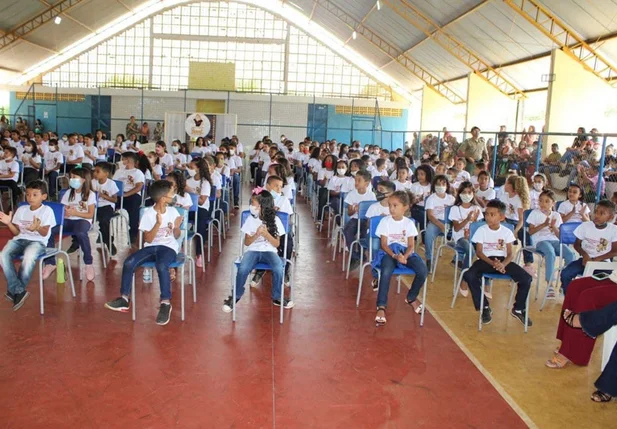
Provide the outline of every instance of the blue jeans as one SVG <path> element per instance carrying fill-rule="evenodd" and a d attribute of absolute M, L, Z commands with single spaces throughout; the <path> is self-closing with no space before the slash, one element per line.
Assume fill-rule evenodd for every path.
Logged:
<path fill-rule="evenodd" d="M 207 210 L 200 207 L 198 209 L 198 224 L 195 229 L 203 238 L 204 246 L 208 243 L 208 231 L 210 220 L 211 220 L 212 206 Z M 195 246 L 195 252 L 196 256 L 201 256 L 205 249 L 202 249 L 198 242 Z"/>
<path fill-rule="evenodd" d="M 470 265 L 469 262 L 470 258 L 469 251 L 469 240 L 463 237 L 457 240 L 455 249 L 459 256 L 459 261 L 463 261 L 463 267 L 467 269 Z M 473 262 L 475 255 L 475 249 L 472 244 L 471 253 L 471 261 Z"/>
<path fill-rule="evenodd" d="M 544 240 L 535 245 L 536 250 L 544 256 L 546 268 L 545 280 L 549 282 L 553 275 L 556 256 L 562 256 L 567 267 L 574 259 L 574 252 L 567 246 L 563 246 L 563 255 L 560 255 L 560 248 L 559 241 L 553 240 Z"/>
<path fill-rule="evenodd" d="M 48 175 L 47 176 L 49 188 L 49 195 L 51 196 L 55 196 L 56 194 L 56 181 L 59 174 L 58 171 L 54 170 L 46 174 Z"/>
<path fill-rule="evenodd" d="M 422 231 L 421 236 L 422 234 L 422 241 L 424 244 L 424 232 L 425 224 L 424 220 L 425 216 L 425 211 L 424 207 L 416 204 L 411 207 L 411 216 L 417 223 L 418 231 Z M 418 242 L 419 245 L 419 239 Z"/>
<path fill-rule="evenodd" d="M 240 175 L 239 173 L 232 175 L 233 202 L 234 206 L 239 205 L 240 187 Z"/>
<path fill-rule="evenodd" d="M 130 297 L 132 284 L 133 276 L 137 267 L 149 262 L 155 264 L 155 268 L 158 274 L 160 289 L 160 300 L 171 300 L 171 283 L 169 271 L 169 267 L 176 259 L 177 253 L 172 249 L 166 246 L 158 245 L 145 247 L 132 254 L 124 261 L 121 280 L 121 295 Z"/>
<path fill-rule="evenodd" d="M 563 269 L 561 273 L 561 280 L 562 284 L 561 287 L 564 293 L 565 294 L 569 285 L 578 275 L 582 275 L 584 273 L 585 267 L 582 262 L 584 260 L 580 257 L 578 260 L 574 260 Z M 595 270 L 594 273 L 611 272 L 604 270 Z"/>
<path fill-rule="evenodd" d="M 425 254 L 427 262 L 432 260 L 432 251 L 433 251 L 432 247 L 435 240 L 440 234 L 443 234 L 442 230 L 436 225 L 430 222 L 426 226 L 424 245 L 425 243 Z"/>
<path fill-rule="evenodd" d="M 43 243 L 24 239 L 13 239 L 9 240 L 0 254 L 0 264 L 4 272 L 7 282 L 7 288 L 8 292 L 14 295 L 22 293 L 25 291 L 36 265 L 39 256 L 45 253 L 45 247 Z M 15 269 L 14 260 L 20 256 L 24 256 L 18 273 Z"/>
<path fill-rule="evenodd" d="M 91 223 L 84 219 L 75 220 L 71 219 L 64 219 L 63 237 L 73 236 L 74 240 L 76 240 L 80 249 L 83 251 L 83 260 L 86 265 L 91 265 L 93 262 L 90 240 L 87 232 L 91 229 Z M 48 247 L 55 248 L 55 235 L 59 233 L 59 226 L 52 227 L 52 232 L 48 242 Z M 56 265 L 55 256 L 46 260 L 45 265 Z"/>
<path fill-rule="evenodd" d="M 273 300 L 280 300 L 284 268 L 283 263 L 276 252 L 262 251 L 247 251 L 242 257 L 241 262 L 237 270 L 236 281 L 236 299 L 239 300 L 245 292 L 245 284 L 249 275 L 259 262 L 270 266 L 273 278 L 271 296 Z"/>
<path fill-rule="evenodd" d="M 415 271 L 416 274 L 411 287 L 407 295 L 407 300 L 412 303 L 417 297 L 428 275 L 428 270 L 424 261 L 414 252 L 407 260 L 406 266 Z M 377 301 L 377 307 L 382 306 L 386 308 L 391 277 L 398 263 L 396 260 L 388 255 L 384 255 L 381 264 L 381 276 L 379 286 Z"/>

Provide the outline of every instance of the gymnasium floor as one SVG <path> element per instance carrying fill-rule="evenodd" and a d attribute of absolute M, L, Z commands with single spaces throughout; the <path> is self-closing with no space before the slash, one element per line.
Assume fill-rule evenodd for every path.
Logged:
<path fill-rule="evenodd" d="M 77 284 L 77 299 L 72 298 L 67 285 L 57 286 L 52 278 L 45 283 L 46 313 L 42 318 L 38 311 L 38 272 L 30 286 L 32 297 L 20 311 L 13 313 L 8 302 L 0 303 L 0 411 L 2 428 L 227 428 L 477 428 L 572 427 L 581 423 L 588 427 L 612 427 L 616 413 L 613 404 L 593 405 L 588 397 L 599 368 L 598 353 L 589 369 L 571 368 L 555 374 L 542 365 L 555 345 L 554 334 L 558 306 L 552 305 L 540 315 L 535 305 L 531 313 L 536 323 L 525 336 L 521 324 L 497 310 L 494 322 L 479 334 L 476 329 L 477 316 L 468 300 L 461 299 L 454 310 L 450 310 L 452 270 L 445 256 L 434 285 L 429 285 L 425 327 L 419 328 L 419 319 L 391 287 L 387 327 L 374 328 L 374 293 L 365 285 L 359 310 L 355 306 L 357 278 L 344 279 L 339 262 L 332 263 L 325 231 L 320 235 L 313 229 L 307 205 L 299 203 L 301 226 L 299 254 L 295 270 L 296 308 L 285 313 L 285 325 L 278 324 L 278 309 L 271 306 L 269 280 L 258 289 L 248 290 L 239 304 L 236 324 L 220 308 L 230 289 L 231 263 L 238 253 L 239 227 L 234 220 L 221 256 L 216 255 L 204 273 L 198 273 L 198 301 L 194 304 L 188 287 L 186 320 L 181 323 L 179 293 L 174 289 L 172 321 L 163 328 L 154 323 L 158 302 L 158 287 L 137 282 L 137 321 L 133 323 L 128 315 L 104 310 L 103 302 L 117 295 L 124 250 L 104 275 L 100 268 L 100 256 L 95 258 L 97 277 L 95 284 Z M 505 293 L 496 292 L 495 309 L 505 307 Z"/>

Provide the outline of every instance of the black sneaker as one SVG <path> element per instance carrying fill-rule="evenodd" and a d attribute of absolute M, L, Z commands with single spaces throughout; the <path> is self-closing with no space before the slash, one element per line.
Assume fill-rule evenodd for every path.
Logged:
<path fill-rule="evenodd" d="M 30 295 L 29 292 L 25 291 L 24 292 L 17 294 L 14 295 L 13 306 L 12 308 L 14 312 L 15 311 L 19 310 L 24 304 L 26 300 Z"/>
<path fill-rule="evenodd" d="M 119 297 L 117 298 L 104 304 L 104 306 L 108 309 L 109 309 L 113 311 L 124 312 L 128 312 L 130 307 L 130 301 L 127 300 L 123 297 Z"/>
<path fill-rule="evenodd" d="M 75 253 L 79 248 L 78 243 L 75 241 L 74 241 L 69 248 L 68 250 L 67 248 L 67 253 L 70 254 Z"/>
<path fill-rule="evenodd" d="M 428 273 L 432 273 L 432 265 L 431 260 L 426 260 L 426 265 L 428 269 Z"/>
<path fill-rule="evenodd" d="M 4 295 L 5 299 L 10 302 L 13 303 L 14 301 L 14 295 L 10 292 L 7 291 Z"/>
<path fill-rule="evenodd" d="M 510 314 L 524 325 L 525 323 L 525 311 L 523 310 L 516 310 L 513 308 Z M 527 321 L 527 326 L 529 327 L 533 326 L 532 320 L 529 317 Z"/>
<path fill-rule="evenodd" d="M 378 291 L 379 287 L 379 283 L 378 279 L 372 279 L 371 283 L 373 292 L 374 291 Z"/>
<path fill-rule="evenodd" d="M 232 302 L 233 298 L 232 296 L 228 296 L 228 298 L 224 300 L 223 308 L 222 308 L 225 313 L 229 313 L 233 311 L 234 304 Z M 236 300 L 236 304 L 239 300 L 239 299 L 238 297 Z"/>
<path fill-rule="evenodd" d="M 250 286 L 254 288 L 258 286 L 262 279 L 265 273 L 264 271 L 256 271 L 251 282 Z"/>
<path fill-rule="evenodd" d="M 290 300 L 285 298 L 283 307 L 286 309 L 290 309 L 294 307 L 295 305 L 295 303 L 294 302 Z M 275 306 L 281 306 L 281 302 L 279 300 L 273 299 L 272 302 Z"/>
<path fill-rule="evenodd" d="M 482 317 L 481 315 L 482 323 L 483 324 L 490 324 L 492 320 L 492 309 L 489 307 L 485 307 L 482 312 Z"/>
<path fill-rule="evenodd" d="M 169 320 L 170 322 L 170 317 L 172 309 L 172 305 L 169 303 L 161 303 L 160 306 L 156 321 L 157 324 L 162 326 L 168 324 Z"/>

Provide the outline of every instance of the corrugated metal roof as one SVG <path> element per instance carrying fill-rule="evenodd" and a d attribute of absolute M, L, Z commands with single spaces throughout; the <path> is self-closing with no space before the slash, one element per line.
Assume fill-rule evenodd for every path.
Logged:
<path fill-rule="evenodd" d="M 546 7 L 585 39 L 597 37 L 617 31 L 617 1 L 611 0 L 541 0 Z"/>
<path fill-rule="evenodd" d="M 470 71 L 466 66 L 455 57 L 431 39 L 430 39 L 410 51 L 410 56 L 418 63 L 437 77 L 445 80 L 457 77 L 467 73 Z"/>
<path fill-rule="evenodd" d="M 392 10 L 383 5 L 380 11 L 372 13 L 366 21 L 366 26 L 402 50 L 406 50 L 418 42 L 425 37 L 423 32 L 414 27 L 407 21 L 399 16 Z"/>

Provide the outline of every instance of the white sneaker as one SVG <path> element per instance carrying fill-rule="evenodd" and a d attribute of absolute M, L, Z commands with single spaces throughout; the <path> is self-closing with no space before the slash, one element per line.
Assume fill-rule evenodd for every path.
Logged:
<path fill-rule="evenodd" d="M 45 265 L 42 275 L 44 280 L 48 279 L 51 275 L 56 269 L 56 266 L 54 265 Z"/>
<path fill-rule="evenodd" d="M 95 277 L 95 273 L 93 265 L 86 265 L 85 269 L 86 275 L 86 279 L 91 282 L 92 281 L 94 281 Z"/>

